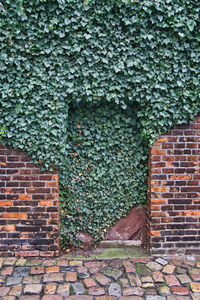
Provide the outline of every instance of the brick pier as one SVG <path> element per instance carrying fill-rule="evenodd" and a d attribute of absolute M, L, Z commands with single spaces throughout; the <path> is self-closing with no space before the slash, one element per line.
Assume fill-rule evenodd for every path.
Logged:
<path fill-rule="evenodd" d="M 39 166 L 33 165 L 25 154 L 18 151 L 12 151 L 0 144 L 0 255 L 32 256 L 53 256 L 58 254 L 59 250 L 59 236 L 60 232 L 59 227 L 59 201 L 58 176 L 56 172 L 50 172 L 42 173 Z"/>
<path fill-rule="evenodd" d="M 191 125 L 183 125 L 179 126 L 168 133 L 160 137 L 153 145 L 150 155 L 149 165 L 150 167 L 148 197 L 148 220 L 147 222 L 149 234 L 149 247 L 152 254 L 200 254 L 200 117 L 197 117 Z"/>

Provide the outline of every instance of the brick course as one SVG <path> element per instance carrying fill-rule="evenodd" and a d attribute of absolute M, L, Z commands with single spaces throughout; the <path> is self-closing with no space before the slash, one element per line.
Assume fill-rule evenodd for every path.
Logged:
<path fill-rule="evenodd" d="M 200 248 L 200 164 L 200 117 L 197 117 L 191 125 L 181 125 L 162 136 L 154 143 L 150 152 L 149 167 L 150 170 L 148 182 L 147 224 L 148 230 L 148 242 L 151 254 L 199 254 Z"/>
<path fill-rule="evenodd" d="M 51 256 L 58 255 L 59 251 L 59 238 L 60 232 L 59 225 L 60 221 L 59 216 L 59 201 L 58 174 L 55 172 L 50 172 L 42 173 L 39 166 L 32 164 L 29 159 L 24 153 L 4 147 L 0 143 L 0 255 L 31 256 Z"/>

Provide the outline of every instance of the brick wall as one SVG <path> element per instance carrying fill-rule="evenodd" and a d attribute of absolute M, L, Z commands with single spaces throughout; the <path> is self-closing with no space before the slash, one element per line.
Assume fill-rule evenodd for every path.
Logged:
<path fill-rule="evenodd" d="M 57 255 L 59 251 L 59 203 L 58 176 L 56 172 L 52 173 L 48 172 L 42 173 L 39 167 L 30 163 L 29 159 L 23 153 L 16 151 L 12 151 L 0 144 L 0 255 L 33 256 L 50 256 Z"/>
<path fill-rule="evenodd" d="M 150 155 L 149 166 L 150 168 L 148 194 L 148 219 L 147 223 L 149 234 L 149 243 L 151 254 L 200 254 L 200 160 L 200 117 L 194 120 L 193 124 L 189 125 L 182 125 L 173 130 L 165 135 L 161 136 L 153 145 Z"/>

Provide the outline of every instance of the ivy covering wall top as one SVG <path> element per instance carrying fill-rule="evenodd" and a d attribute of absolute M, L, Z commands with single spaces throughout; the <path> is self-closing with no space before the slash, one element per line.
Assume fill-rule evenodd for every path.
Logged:
<path fill-rule="evenodd" d="M 142 154 L 148 155 L 148 148 L 156 137 L 178 124 L 187 123 L 195 117 L 200 111 L 200 4 L 198 0 L 157 0 L 153 1 L 105 0 L 3 0 L 0 6 L 0 129 L 2 142 L 13 148 L 19 148 L 27 153 L 35 163 L 40 163 L 44 168 L 59 169 L 61 173 L 61 179 L 65 177 L 67 165 L 71 163 L 69 158 L 68 131 L 68 110 L 70 106 L 84 101 L 98 104 L 107 102 L 125 110 L 131 107 L 133 114 L 135 131 L 140 141 Z M 145 158 L 142 163 L 147 163 Z"/>

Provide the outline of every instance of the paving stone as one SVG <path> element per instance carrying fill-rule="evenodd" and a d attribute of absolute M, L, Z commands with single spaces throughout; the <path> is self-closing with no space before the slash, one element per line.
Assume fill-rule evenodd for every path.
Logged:
<path fill-rule="evenodd" d="M 189 270 L 189 273 L 195 275 L 199 275 L 200 273 L 200 269 L 198 268 L 193 268 Z"/>
<path fill-rule="evenodd" d="M 143 297 L 135 296 L 127 296 L 129 297 L 125 296 L 123 296 L 118 299 L 120 300 L 143 300 L 144 298 Z"/>
<path fill-rule="evenodd" d="M 26 284 L 36 284 L 41 282 L 41 277 L 42 279 L 41 275 L 34 275 L 30 276 L 27 276 L 23 278 L 23 283 Z"/>
<path fill-rule="evenodd" d="M 133 275 L 135 276 L 135 278 L 136 286 L 141 287 L 142 285 L 140 278 L 138 274 Z"/>
<path fill-rule="evenodd" d="M 200 291 L 200 283 L 199 283 L 194 282 L 190 283 L 190 285 L 192 292 L 196 292 L 199 293 Z"/>
<path fill-rule="evenodd" d="M 165 266 L 162 271 L 163 273 L 168 274 L 173 274 L 174 270 L 175 270 L 175 266 L 168 264 L 166 265 Z"/>
<path fill-rule="evenodd" d="M 0 276 L 0 283 L 5 283 L 5 280 L 6 276 Z"/>
<path fill-rule="evenodd" d="M 80 282 L 76 282 L 72 284 L 72 288 L 73 288 L 75 294 L 77 295 L 81 295 L 85 294 L 85 289 L 81 283 Z"/>
<path fill-rule="evenodd" d="M 87 278 L 91 276 L 91 274 L 87 273 L 78 273 L 78 279 L 82 280 L 83 279 Z"/>
<path fill-rule="evenodd" d="M 120 281 L 120 285 L 124 288 L 129 287 L 129 285 L 130 287 L 129 282 L 127 278 L 121 278 Z"/>
<path fill-rule="evenodd" d="M 23 277 L 29 275 L 30 268 L 29 267 L 25 267 L 24 266 L 20 267 L 15 267 L 13 274 L 13 276 L 19 276 Z"/>
<path fill-rule="evenodd" d="M 85 265 L 89 270 L 91 274 L 97 273 L 98 272 L 107 266 L 106 265 L 103 261 L 99 262 L 89 262 L 85 263 Z"/>
<path fill-rule="evenodd" d="M 145 294 L 148 295 L 156 295 L 157 293 L 156 289 L 154 288 L 149 288 L 145 290 Z"/>
<path fill-rule="evenodd" d="M 3 296 L 5 297 L 1 297 L 1 300 L 15 300 L 15 296 Z"/>
<path fill-rule="evenodd" d="M 187 270 L 178 266 L 177 268 L 176 266 L 175 272 L 178 274 L 184 274 L 188 271 Z"/>
<path fill-rule="evenodd" d="M 1 275 L 6 275 L 4 276 L 8 275 L 12 275 L 13 271 L 13 266 L 9 266 L 11 267 L 4 267 L 1 271 Z"/>
<path fill-rule="evenodd" d="M 8 265 L 13 266 L 15 263 L 17 259 L 18 258 L 11 257 L 4 259 L 3 264 L 4 265 Z"/>
<path fill-rule="evenodd" d="M 189 291 L 187 287 L 179 286 L 175 286 L 171 288 L 173 294 L 180 295 L 188 295 L 189 293 Z"/>
<path fill-rule="evenodd" d="M 76 269 L 78 273 L 78 278 L 81 279 L 88 278 L 90 276 L 88 272 L 88 269 L 86 267 L 82 266 L 80 267 L 79 267 Z"/>
<path fill-rule="evenodd" d="M 178 280 L 175 275 L 165 275 L 165 278 L 167 285 L 172 286 L 179 286 L 180 284 Z"/>
<path fill-rule="evenodd" d="M 39 300 L 40 298 L 40 296 L 39 296 L 33 295 L 35 296 L 22 296 L 18 299 L 21 300 Z"/>
<path fill-rule="evenodd" d="M 199 300 L 200 298 L 200 294 L 198 293 L 196 293 L 192 294 L 194 293 L 191 294 L 192 300 Z"/>
<path fill-rule="evenodd" d="M 193 281 L 198 282 L 200 282 L 200 275 L 190 275 L 190 277 L 191 277 Z"/>
<path fill-rule="evenodd" d="M 66 275 L 66 281 L 71 282 L 75 282 L 77 279 L 77 273 L 75 272 L 67 272 Z"/>
<path fill-rule="evenodd" d="M 148 268 L 144 265 L 140 263 L 135 263 L 136 272 L 141 275 L 145 276 L 149 275 L 149 272 Z"/>
<path fill-rule="evenodd" d="M 79 295 L 78 297 L 74 295 L 66 297 L 65 296 L 65 300 L 91 300 L 94 298 L 92 296 L 84 295 Z"/>
<path fill-rule="evenodd" d="M 124 296 L 134 295 L 138 296 L 142 296 L 144 293 L 143 289 L 139 287 L 132 287 L 128 288 L 123 289 L 123 291 L 122 291 Z"/>
<path fill-rule="evenodd" d="M 22 277 L 8 277 L 6 283 L 6 285 L 13 285 L 20 284 L 22 280 Z"/>
<path fill-rule="evenodd" d="M 118 299 L 114 296 L 99 296 L 94 298 L 96 299 L 94 300 L 114 300 Z M 121 298 L 120 297 L 120 299 L 121 299 Z"/>
<path fill-rule="evenodd" d="M 146 298 L 146 300 L 165 300 L 166 298 L 162 296 L 156 295 L 147 295 Z"/>
<path fill-rule="evenodd" d="M 21 258 L 17 260 L 15 264 L 17 266 L 24 266 L 26 264 L 27 260 L 28 259 L 25 259 Z"/>
<path fill-rule="evenodd" d="M 152 261 L 149 262 L 145 265 L 152 271 L 160 271 L 163 267 L 163 266 L 156 262 Z"/>
<path fill-rule="evenodd" d="M 156 283 L 160 283 L 164 282 L 163 274 L 159 271 L 155 272 L 152 273 L 153 279 Z"/>
<path fill-rule="evenodd" d="M 195 262 L 192 258 L 192 260 L 190 259 L 188 260 L 187 258 L 185 261 L 184 259 L 184 264 L 191 266 L 195 266 Z"/>
<path fill-rule="evenodd" d="M 109 266 L 119 269 L 122 267 L 122 261 L 119 259 L 113 259 L 115 260 L 110 260 L 109 262 Z"/>
<path fill-rule="evenodd" d="M 154 261 L 164 266 L 168 264 L 168 260 L 167 262 L 166 260 L 162 258 L 158 258 Z"/>
<path fill-rule="evenodd" d="M 158 290 L 158 294 L 162 296 L 166 296 L 171 294 L 170 289 L 168 286 L 160 286 L 159 288 L 158 286 L 157 292 Z"/>
<path fill-rule="evenodd" d="M 188 296 L 178 296 L 170 295 L 172 296 L 168 296 L 167 299 L 168 300 L 188 300 L 192 299 Z M 196 299 L 199 300 L 199 299 L 200 298 Z"/>
<path fill-rule="evenodd" d="M 24 294 L 40 294 L 42 291 L 42 285 L 40 284 L 28 284 L 30 285 L 25 285 L 24 290 Z"/>
<path fill-rule="evenodd" d="M 64 274 L 62 273 L 49 273 L 44 275 L 44 278 L 43 282 L 63 282 L 64 278 Z"/>
<path fill-rule="evenodd" d="M 171 264 L 182 267 L 183 265 L 183 260 L 181 259 L 172 259 L 170 260 Z"/>
<path fill-rule="evenodd" d="M 87 267 L 83 266 L 79 266 L 81 267 L 77 267 L 76 269 L 78 273 L 87 273 L 88 271 Z"/>
<path fill-rule="evenodd" d="M 57 286 L 55 283 L 50 283 L 46 284 L 46 285 L 44 289 L 44 294 L 55 294 Z"/>
<path fill-rule="evenodd" d="M 5 296 L 9 294 L 8 293 L 10 289 L 10 287 L 6 287 L 2 286 L 1 288 L 0 286 L 0 294 L 1 296 Z"/>
<path fill-rule="evenodd" d="M 57 266 L 68 266 L 68 260 L 58 260 L 57 262 Z"/>
<path fill-rule="evenodd" d="M 200 261 L 197 261 L 196 265 L 199 269 L 200 267 Z"/>
<path fill-rule="evenodd" d="M 14 285 L 11 289 L 9 293 L 9 295 L 14 296 L 20 297 L 19 296 L 21 295 L 22 289 L 22 285 L 20 284 L 16 285 Z"/>
<path fill-rule="evenodd" d="M 142 287 L 146 289 L 147 288 L 149 288 L 154 287 L 154 283 L 152 283 L 146 282 L 148 283 L 144 283 L 143 282 Z"/>
<path fill-rule="evenodd" d="M 59 266 L 50 266 L 46 268 L 46 273 L 54 273 L 59 272 Z"/>
<path fill-rule="evenodd" d="M 56 294 L 54 295 L 46 295 L 41 298 L 43 300 L 62 300 L 62 295 L 58 295 Z"/>
<path fill-rule="evenodd" d="M 100 273 L 98 273 L 93 276 L 98 283 L 104 286 L 109 284 L 111 281 L 112 280 L 108 277 Z"/>
<path fill-rule="evenodd" d="M 122 264 L 125 268 L 128 267 L 134 267 L 134 264 L 129 260 L 124 260 L 123 259 Z"/>
<path fill-rule="evenodd" d="M 69 266 L 81 266 L 82 265 L 82 261 L 74 260 L 73 261 L 69 261 Z"/>
<path fill-rule="evenodd" d="M 108 293 L 110 296 L 114 296 L 119 297 L 121 296 L 121 288 L 119 284 L 115 283 L 111 283 L 108 288 Z"/>
<path fill-rule="evenodd" d="M 35 275 L 40 274 L 44 274 L 44 267 L 42 266 L 33 266 L 32 268 L 31 266 L 30 273 L 31 274 Z"/>
<path fill-rule="evenodd" d="M 45 266 L 52 266 L 56 264 L 56 260 L 51 259 L 47 259 L 43 261 L 42 265 Z"/>
<path fill-rule="evenodd" d="M 107 267 L 105 268 L 104 268 L 102 272 L 103 274 L 104 275 L 109 277 L 117 281 L 122 274 L 122 271 L 114 268 L 112 267 Z"/>
<path fill-rule="evenodd" d="M 130 282 L 131 286 L 136 286 L 135 276 L 132 274 L 127 273 L 129 274 L 127 275 Z"/>
<path fill-rule="evenodd" d="M 29 259 L 26 264 L 28 266 L 37 266 L 43 264 L 42 260 L 40 259 L 30 259 L 32 260 Z"/>
<path fill-rule="evenodd" d="M 151 276 L 146 276 L 141 278 L 141 282 L 144 283 L 153 282 L 153 280 Z"/>
<path fill-rule="evenodd" d="M 70 290 L 70 284 L 68 283 L 64 283 L 66 284 L 59 285 L 58 290 L 57 288 L 57 293 L 62 295 L 63 296 L 69 296 Z"/>
<path fill-rule="evenodd" d="M 105 293 L 105 292 L 104 288 L 100 287 L 92 287 L 90 288 L 89 288 L 88 293 L 89 295 L 98 296 L 106 294 Z"/>
<path fill-rule="evenodd" d="M 98 285 L 97 284 L 94 280 L 93 278 L 86 278 L 85 280 L 84 278 L 84 283 L 87 288 L 93 287 Z"/>
<path fill-rule="evenodd" d="M 3 258 L 0 258 L 0 270 L 2 268 L 3 262 Z"/>
<path fill-rule="evenodd" d="M 126 273 L 136 273 L 136 271 L 135 267 L 126 267 L 125 269 Z"/>
<path fill-rule="evenodd" d="M 61 266 L 60 268 L 60 272 L 64 273 L 67 272 L 75 272 L 76 270 L 76 268 L 74 267 L 65 266 Z"/>
<path fill-rule="evenodd" d="M 181 284 L 190 283 L 191 281 L 191 280 L 188 275 L 184 274 L 180 275 L 177 275 L 177 277 L 181 283 Z"/>

